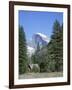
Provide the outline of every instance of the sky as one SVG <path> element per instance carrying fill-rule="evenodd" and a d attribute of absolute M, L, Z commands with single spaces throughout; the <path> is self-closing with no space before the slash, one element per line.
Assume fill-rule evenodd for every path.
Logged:
<path fill-rule="evenodd" d="M 27 41 L 31 40 L 33 35 L 36 33 L 40 33 L 45 34 L 49 39 L 52 34 L 53 29 L 53 25 L 56 19 L 57 20 L 60 22 L 61 25 L 63 22 L 63 13 L 59 12 L 46 12 L 40 11 L 42 12 L 38 11 L 28 11 L 20 10 L 19 13 L 19 25 L 23 27 L 24 28 L 25 36 L 26 34 L 26 39 Z"/>

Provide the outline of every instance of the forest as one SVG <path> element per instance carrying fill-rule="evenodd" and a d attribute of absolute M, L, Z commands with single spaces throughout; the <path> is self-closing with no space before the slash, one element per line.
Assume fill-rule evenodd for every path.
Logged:
<path fill-rule="evenodd" d="M 63 24 L 60 24 L 59 21 L 55 20 L 54 25 L 53 23 L 53 28 L 52 32 L 53 31 L 51 36 L 50 39 L 49 43 L 44 47 L 40 48 L 39 44 L 38 43 L 37 48 L 33 55 L 31 57 L 32 65 L 34 65 L 33 68 L 30 68 L 29 63 L 30 65 L 29 59 L 27 53 L 27 49 L 26 38 L 24 30 L 25 29 L 21 26 L 19 26 L 19 74 L 30 73 L 42 73 L 49 72 L 47 73 L 52 72 L 63 72 Z"/>

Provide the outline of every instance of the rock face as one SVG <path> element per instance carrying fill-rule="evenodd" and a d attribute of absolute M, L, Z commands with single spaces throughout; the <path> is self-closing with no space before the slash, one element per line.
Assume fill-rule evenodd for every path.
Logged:
<path fill-rule="evenodd" d="M 29 41 L 27 44 L 27 53 L 29 57 L 31 57 L 33 53 L 34 53 L 37 48 L 38 44 L 39 44 L 40 49 L 48 44 L 49 40 L 47 36 L 41 33 L 37 33 L 33 35 L 32 40 L 33 41 Z"/>
<path fill-rule="evenodd" d="M 48 37 L 45 35 L 41 33 L 36 33 L 35 35 L 34 33 L 33 40 L 35 44 L 34 45 L 36 46 L 34 46 L 36 50 L 37 48 L 38 43 L 41 49 L 42 47 L 47 45 L 49 41 Z"/>

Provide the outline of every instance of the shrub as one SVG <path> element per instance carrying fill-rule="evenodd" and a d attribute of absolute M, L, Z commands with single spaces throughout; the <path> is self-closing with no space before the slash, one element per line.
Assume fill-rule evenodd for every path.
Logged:
<path fill-rule="evenodd" d="M 40 63 L 40 72 L 46 72 L 47 70 L 46 63 L 42 63 L 44 62 Z"/>

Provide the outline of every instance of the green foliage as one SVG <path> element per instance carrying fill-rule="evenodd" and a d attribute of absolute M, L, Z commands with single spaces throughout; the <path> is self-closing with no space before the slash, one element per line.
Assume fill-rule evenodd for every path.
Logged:
<path fill-rule="evenodd" d="M 56 20 L 53 27 L 53 33 L 51 37 L 51 40 L 48 45 L 48 57 L 50 68 L 48 68 L 52 71 L 62 71 L 63 61 L 63 26 L 60 26 L 59 22 Z M 52 67 L 53 67 L 53 68 L 52 69 Z"/>
<path fill-rule="evenodd" d="M 23 27 L 19 27 L 19 74 L 22 74 L 26 72 L 27 70 L 27 53 L 26 42 L 25 33 Z"/>
<path fill-rule="evenodd" d="M 35 52 L 34 56 L 33 54 L 31 58 L 32 62 L 32 63 L 37 64 L 38 64 L 40 68 L 40 72 L 46 72 L 47 68 L 47 63 L 48 59 L 47 61 L 47 55 L 46 51 L 44 52 L 45 51 L 41 52 L 41 49 L 39 52 Z M 37 51 L 37 50 L 36 49 L 36 51 Z"/>
<path fill-rule="evenodd" d="M 33 64 L 37 63 L 36 60 L 36 55 L 34 53 L 31 57 L 31 60 Z"/>
<path fill-rule="evenodd" d="M 47 70 L 46 65 L 47 64 L 43 62 L 41 63 L 40 64 L 40 72 L 46 72 Z"/>

